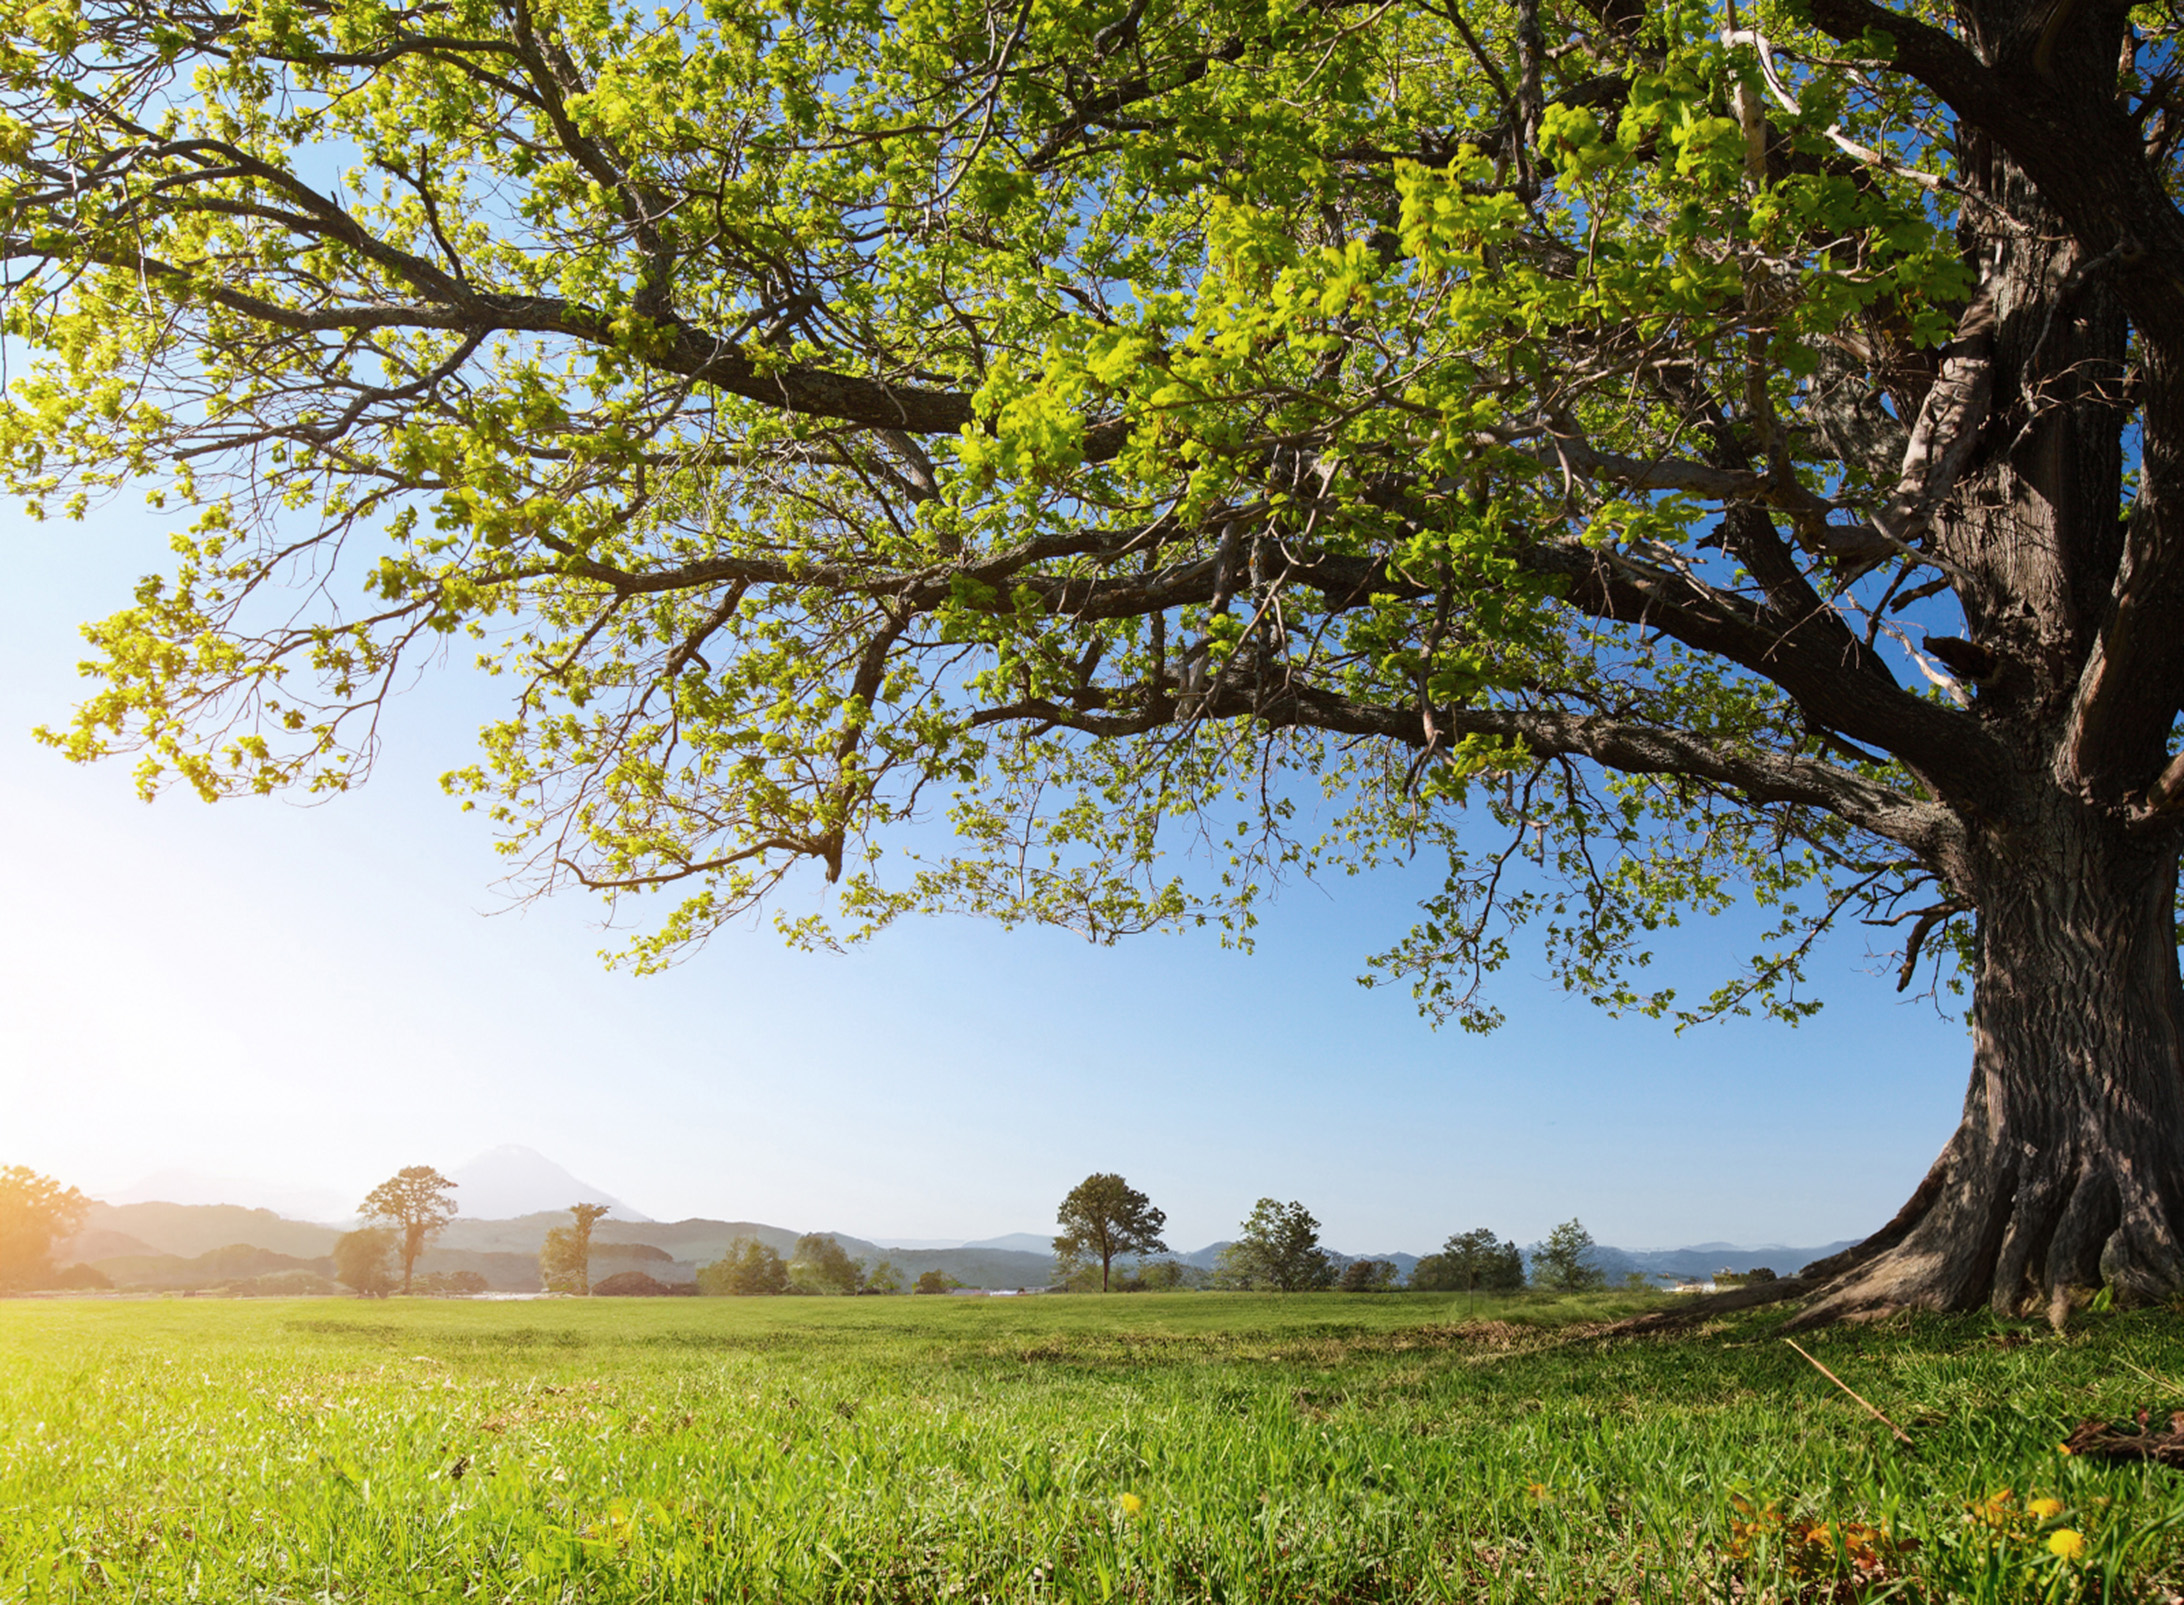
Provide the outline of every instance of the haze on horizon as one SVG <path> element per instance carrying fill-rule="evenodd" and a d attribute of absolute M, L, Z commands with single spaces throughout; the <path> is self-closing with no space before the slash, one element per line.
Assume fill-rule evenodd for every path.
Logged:
<path fill-rule="evenodd" d="M 1429 1030 L 1400 991 L 1358 988 L 1364 957 L 1406 926 L 1425 871 L 1292 888 L 1268 911 L 1255 957 L 1224 951 L 1207 931 L 1094 948 L 1067 934 L 946 919 L 911 922 L 846 955 L 790 953 L 769 929 L 730 929 L 678 971 L 645 980 L 602 969 L 597 909 L 576 896 L 513 911 L 497 893 L 487 830 L 441 795 L 436 776 L 463 760 L 488 704 L 461 670 L 397 702 L 381 769 L 364 788 L 320 804 L 135 802 L 125 765 L 76 770 L 27 736 L 70 706 L 80 622 L 117 607 L 161 554 L 157 525 L 124 512 L 82 526 L 0 522 L 18 578 L 0 604 L 0 797 L 27 848 L 0 864 L 0 1017 L 10 1021 L 0 1083 L 11 1117 L 3 1163 L 25 1163 L 97 1194 L 176 1167 L 316 1200 L 349 1200 L 404 1163 L 454 1165 L 501 1143 L 523 1143 L 663 1220 L 698 1215 L 911 1238 L 967 1240 L 1048 1228 L 1061 1193 L 1091 1170 L 1120 1170 L 1168 1211 L 1172 1242 L 1226 1238 L 1260 1195 L 1304 1201 L 1339 1245 L 1418 1252 L 1477 1224 L 1527 1242 L 1574 1214 L 1607 1244 L 1816 1243 L 1862 1236 L 1889 1218 L 1955 1125 L 1969 1048 L 1961 1021 L 1894 998 L 1853 928 L 1820 953 L 1812 973 L 1830 1008 L 1801 1030 L 1742 1020 L 1683 1033 L 1643 1019 L 1614 1020 L 1544 984 L 1523 948 L 1493 986 L 1510 1024 L 1489 1038 Z M 1752 928 L 1725 923 L 1663 934 L 1664 972 L 1691 988 L 1717 978 Z"/>

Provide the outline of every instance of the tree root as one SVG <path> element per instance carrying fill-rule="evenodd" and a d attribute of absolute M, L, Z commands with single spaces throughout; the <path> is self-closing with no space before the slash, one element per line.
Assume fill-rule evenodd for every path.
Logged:
<path fill-rule="evenodd" d="M 1620 1320 L 1598 1331 L 1597 1336 L 1649 1335 L 1686 1330 L 1716 1316 L 1801 1298 L 1818 1290 L 1821 1284 L 1799 1275 L 1713 1293 L 1680 1298 L 1674 1307 Z"/>

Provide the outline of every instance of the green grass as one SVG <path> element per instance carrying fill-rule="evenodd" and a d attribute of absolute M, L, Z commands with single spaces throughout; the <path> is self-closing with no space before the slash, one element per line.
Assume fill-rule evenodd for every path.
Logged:
<path fill-rule="evenodd" d="M 1776 1339 L 1765 1314 L 1688 1339 L 1597 1339 L 1582 1326 L 1634 1307 L 1627 1299 L 1466 1305 L 1434 1295 L 1199 1296 L 992 1300 L 334 1301 L 0 1301 L 0 1601 L 28 1601 L 1416 1600 L 1511 1601 L 1917 1598 L 1930 1600 L 2163 1599 L 2184 1570 L 2184 1474 L 2063 1457 L 2057 1441 L 2081 1417 L 2184 1405 L 2176 1390 L 2131 1369 L 2184 1381 L 2184 1329 L 2165 1311 L 2090 1317 L 2066 1335 L 1968 1317 L 1818 1333 L 1806 1346 L 1913 1435 L 1907 1449 Z M 1843 1523 L 1875 1529 L 1884 1571 L 1851 1588 Z M 2086 1536 L 2084 1558 L 2066 1565 L 2044 1543 L 2061 1526 Z M 2007 1487 L 2014 1499 L 1989 1523 L 1971 1509 Z M 2042 1522 L 2019 1513 L 2040 1495 L 2066 1507 Z"/>

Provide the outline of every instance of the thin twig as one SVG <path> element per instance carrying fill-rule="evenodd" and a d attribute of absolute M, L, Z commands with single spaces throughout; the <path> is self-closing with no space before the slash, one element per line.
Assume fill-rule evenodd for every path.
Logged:
<path fill-rule="evenodd" d="M 1897 1439 L 1907 1446 L 1913 1446 L 1913 1439 L 1884 1413 L 1845 1383 L 1827 1367 L 1791 1339 L 1785 1338 L 1784 1342 L 1822 1374 L 1878 1420 L 1888 1427 Z"/>

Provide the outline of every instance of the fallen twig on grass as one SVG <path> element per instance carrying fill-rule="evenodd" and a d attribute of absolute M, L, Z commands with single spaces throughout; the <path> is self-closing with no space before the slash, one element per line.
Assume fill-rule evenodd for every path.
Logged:
<path fill-rule="evenodd" d="M 1784 1337 L 1784 1342 L 1829 1380 L 1872 1415 L 1888 1427 L 1897 1439 L 1908 1447 L 1914 1442 L 1905 1431 L 1883 1412 L 1859 1394 L 1827 1367 L 1793 1340 Z"/>

